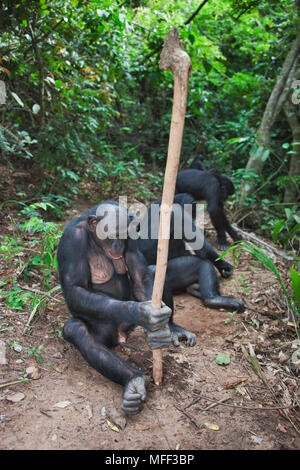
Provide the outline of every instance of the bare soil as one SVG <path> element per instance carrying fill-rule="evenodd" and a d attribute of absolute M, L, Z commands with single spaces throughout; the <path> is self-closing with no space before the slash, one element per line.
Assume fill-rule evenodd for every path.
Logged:
<path fill-rule="evenodd" d="M 221 281 L 222 294 L 233 295 L 246 301 L 248 309 L 242 314 L 234 314 L 224 311 L 205 308 L 199 299 L 183 294 L 175 298 L 175 321 L 197 335 L 197 345 L 192 348 L 185 347 L 183 342 L 179 348 L 172 346 L 164 352 L 164 377 L 162 386 L 158 387 L 153 383 L 151 354 L 145 342 L 143 329 L 138 328 L 131 334 L 128 344 L 131 348 L 117 347 L 116 352 L 143 370 L 149 378 L 147 400 L 140 414 L 126 419 L 126 427 L 122 429 L 103 415 L 103 407 L 113 407 L 119 411 L 122 400 L 122 388 L 102 377 L 85 362 L 77 350 L 63 340 L 60 334 L 62 324 L 70 317 L 61 297 L 59 303 L 48 301 L 43 312 L 34 317 L 29 332 L 24 333 L 24 327 L 30 312 L 13 310 L 3 307 L 1 312 L 0 340 L 5 341 L 8 364 L 0 366 L 0 448 L 4 450 L 96 450 L 100 449 L 121 450 L 197 450 L 202 449 L 223 450 L 292 450 L 300 448 L 299 375 L 291 366 L 292 343 L 295 339 L 295 331 L 290 325 L 279 288 L 270 272 L 243 254 L 232 278 Z M 17 380 L 30 365 L 34 365 L 38 378 L 25 381 Z M 215 359 L 221 351 L 230 354 L 230 364 L 220 366 Z M 23 347 L 19 353 L 11 346 L 12 340 Z M 36 354 L 27 354 L 29 345 Z M 39 284 L 32 284 L 33 288 L 43 289 Z M 246 356 L 252 352 L 252 364 Z M 39 345 L 43 345 L 38 354 Z"/>

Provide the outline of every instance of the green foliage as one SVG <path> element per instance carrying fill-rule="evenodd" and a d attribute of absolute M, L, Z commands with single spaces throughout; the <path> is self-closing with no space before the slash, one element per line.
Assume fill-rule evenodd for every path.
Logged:
<path fill-rule="evenodd" d="M 38 360 L 41 364 L 43 361 L 43 360 L 41 356 L 41 349 L 43 348 L 44 344 L 39 345 L 41 346 L 35 347 L 26 347 L 24 348 L 28 351 L 27 353 L 29 358 L 32 355 L 34 355 Z"/>
<path fill-rule="evenodd" d="M 4 261 L 8 261 L 16 256 L 16 255 L 23 256 L 24 252 L 24 250 L 23 246 L 19 245 L 15 239 L 7 236 L 5 236 L 2 241 L 1 245 L 0 246 L 0 252 Z"/>
<path fill-rule="evenodd" d="M 297 204 L 289 208 L 284 208 L 284 218 L 278 220 L 274 215 L 267 215 L 263 216 L 264 222 L 261 227 L 263 229 L 268 229 L 268 233 L 271 235 L 273 242 L 280 244 L 284 249 L 290 248 L 295 249 L 300 248 L 300 215 Z M 262 203 L 268 205 L 270 201 L 264 201 L 263 199 Z"/>
<path fill-rule="evenodd" d="M 26 232 L 35 233 L 39 234 L 40 254 L 34 255 L 28 262 L 25 269 L 25 277 L 29 275 L 31 269 L 40 269 L 43 276 L 43 284 L 49 287 L 52 274 L 52 268 L 57 269 L 56 249 L 58 241 L 62 235 L 62 230 L 55 222 L 47 222 L 42 219 L 40 215 L 39 209 L 47 210 L 48 207 L 54 207 L 50 202 L 39 202 L 30 205 L 21 210 L 21 214 L 29 216 L 29 220 L 20 225 L 21 231 Z"/>
<path fill-rule="evenodd" d="M 60 286 L 53 287 L 53 271 L 57 269 L 56 249 L 58 241 L 62 234 L 62 228 L 57 224 L 53 222 L 47 222 L 41 217 L 40 210 L 46 211 L 56 206 L 49 202 L 37 202 L 29 205 L 21 204 L 24 206 L 19 215 L 29 218 L 18 225 L 23 233 L 30 234 L 32 239 L 29 247 L 20 236 L 16 238 L 3 237 L 0 247 L 0 253 L 3 259 L 7 262 L 14 262 L 16 269 L 22 264 L 21 272 L 23 273 L 25 281 L 30 281 L 30 277 L 31 271 L 37 270 L 44 286 L 49 289 L 45 293 L 37 291 L 28 291 L 19 284 L 18 277 L 18 270 L 13 278 L 5 281 L 0 281 L 1 297 L 7 307 L 13 309 L 21 310 L 29 309 L 32 316 L 36 315 L 38 311 L 43 311 L 46 299 L 53 293 L 60 290 Z M 38 247 L 38 250 L 35 249 L 24 266 L 24 255 L 30 253 L 32 248 Z"/>
<path fill-rule="evenodd" d="M 299 313 L 300 311 L 300 276 L 298 272 L 293 268 L 291 266 L 290 271 L 290 273 L 292 284 L 294 294 L 294 298 L 297 304 L 297 308 Z"/>
<path fill-rule="evenodd" d="M 264 251 L 259 248 L 254 244 L 250 242 L 242 241 L 235 245 L 234 245 L 224 252 L 220 257 L 221 258 L 225 257 L 229 252 L 233 252 L 233 258 L 234 264 L 236 259 L 236 253 L 240 250 L 250 253 L 254 258 L 258 260 L 261 264 L 272 272 L 275 276 L 287 300 L 292 312 L 297 315 L 299 323 L 300 317 L 299 303 L 300 289 L 300 277 L 298 272 L 294 268 L 290 270 L 290 274 L 291 286 L 286 286 L 279 271 L 276 267 L 272 260 L 268 257 Z M 292 288 L 292 294 L 290 294 L 289 289 Z"/>
<path fill-rule="evenodd" d="M 24 307 L 27 301 L 32 297 L 32 293 L 28 292 L 24 292 L 20 287 L 16 285 L 16 284 L 13 279 L 12 282 L 12 286 L 10 290 L 1 290 L 1 297 L 5 297 L 6 306 L 9 308 L 20 310 L 24 310 Z"/>
<path fill-rule="evenodd" d="M 256 180 L 261 189 L 244 201 L 247 209 L 259 204 L 262 198 L 281 203 L 284 187 L 292 180 L 287 176 L 290 153 L 284 146 L 290 142 L 290 130 L 282 117 L 274 125 L 272 152 L 264 152 L 265 168 L 262 176 L 244 171 L 265 106 L 284 59 L 296 35 L 296 7 L 290 0 L 224 1 L 209 0 L 192 19 L 200 1 L 165 0 L 120 2 L 104 0 L 49 0 L 15 0 L 1 0 L 0 79 L 6 83 L 7 98 L 0 115 L 0 152 L 11 168 L 21 159 L 41 171 L 40 190 L 35 199 L 52 204 L 50 213 L 61 218 L 64 205 L 83 187 L 85 176 L 92 177 L 102 192 L 123 193 L 130 187 L 137 197 L 148 198 L 160 195 L 168 144 L 173 91 L 173 74 L 169 71 L 159 71 L 159 56 L 164 39 L 171 28 L 176 25 L 192 62 L 182 155 L 183 162 L 199 151 L 207 156 L 206 165 L 233 176 L 238 190 L 242 182 Z M 272 213 L 263 223 L 278 236 L 277 241 L 285 242 L 279 221 L 286 217 L 282 210 L 275 218 Z M 293 184 L 299 184 L 297 176 L 292 178 Z M 146 185 L 141 173 L 149 177 Z M 32 220 L 33 228 L 38 225 L 38 220 Z M 278 191 L 274 192 L 274 178 Z"/>
<path fill-rule="evenodd" d="M 218 354 L 216 358 L 216 363 L 219 365 L 226 365 L 230 364 L 231 361 L 230 356 L 229 354 L 225 352 L 222 352 Z"/>

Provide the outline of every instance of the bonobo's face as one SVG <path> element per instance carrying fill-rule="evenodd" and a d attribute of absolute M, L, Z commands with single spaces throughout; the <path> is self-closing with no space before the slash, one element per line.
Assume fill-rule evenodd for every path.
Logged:
<path fill-rule="evenodd" d="M 224 202 L 226 200 L 228 196 L 232 195 L 235 193 L 235 189 L 233 184 L 229 177 L 226 177 L 228 176 L 222 174 L 221 176 L 222 182 L 222 190 L 223 198 Z"/>
<path fill-rule="evenodd" d="M 104 251 L 107 257 L 114 260 L 119 259 L 123 257 L 125 252 L 125 244 L 126 240 L 122 240 L 118 239 L 110 240 L 111 239 L 102 240 L 97 237 L 97 243 Z"/>
<path fill-rule="evenodd" d="M 96 216 L 90 216 L 88 219 L 89 230 L 92 232 L 94 241 L 102 248 L 108 258 L 115 260 L 122 258 L 125 254 L 129 219 L 126 209 L 117 204 L 102 203 L 98 208 Z"/>

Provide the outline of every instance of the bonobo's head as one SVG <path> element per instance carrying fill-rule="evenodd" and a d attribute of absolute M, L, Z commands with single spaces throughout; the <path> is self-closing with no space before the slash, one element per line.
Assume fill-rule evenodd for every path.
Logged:
<path fill-rule="evenodd" d="M 235 189 L 233 184 L 230 178 L 227 176 L 223 174 L 222 174 L 220 179 L 221 185 L 221 196 L 223 201 L 225 201 L 226 200 L 228 196 L 232 195 L 235 193 Z"/>
<path fill-rule="evenodd" d="M 203 171 L 205 170 L 205 165 L 204 167 L 203 160 L 206 158 L 201 154 L 197 154 L 194 158 L 190 166 L 191 169 L 197 169 Z"/>
<path fill-rule="evenodd" d="M 174 200 L 174 204 L 178 204 L 185 208 L 185 205 L 192 205 L 192 212 L 191 214 L 193 218 L 194 220 L 196 216 L 196 206 L 197 204 L 195 199 L 194 198 L 194 197 L 187 193 L 179 193 L 175 195 Z"/>
<path fill-rule="evenodd" d="M 133 217 L 129 213 L 126 208 L 114 201 L 108 201 L 102 203 L 97 206 L 96 215 L 88 216 L 88 227 L 92 234 L 94 240 L 104 251 L 107 257 L 114 260 L 120 259 L 124 256 L 126 248 L 128 235 L 128 226 Z"/>

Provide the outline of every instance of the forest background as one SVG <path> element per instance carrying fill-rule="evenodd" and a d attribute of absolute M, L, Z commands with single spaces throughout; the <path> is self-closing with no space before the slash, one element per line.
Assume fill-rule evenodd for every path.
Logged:
<path fill-rule="evenodd" d="M 290 251 L 294 260 L 291 279 L 297 309 L 300 302 L 299 252 L 300 240 L 299 186 L 300 178 L 300 65 L 300 1 L 229 0 L 223 1 L 209 0 L 169 1 L 165 0 L 112 2 L 107 0 L 24 0 L 16 1 L 2 0 L 0 26 L 0 149 L 1 153 L 0 194 L 2 210 L 18 209 L 14 221 L 25 232 L 34 232 L 44 239 L 42 253 L 25 271 L 45 264 L 48 269 L 55 263 L 55 249 L 62 230 L 55 222 L 66 218 L 67 210 L 82 198 L 93 204 L 101 200 L 126 195 L 137 201 L 149 203 L 158 199 L 161 194 L 168 144 L 173 92 L 173 76 L 171 72 L 161 71 L 158 62 L 164 39 L 170 29 L 176 26 L 192 64 L 180 168 L 185 168 L 196 154 L 203 153 L 207 169 L 216 169 L 232 178 L 237 191 L 226 204 L 231 218 L 242 228 L 267 238 L 281 248 Z M 4 238 L 1 253 L 15 252 L 19 240 Z"/>
<path fill-rule="evenodd" d="M 20 402 L 21 414 L 13 403 L 0 415 L 4 422 L 7 448 L 31 448 L 40 444 L 40 429 L 33 430 L 36 441 L 27 432 L 28 424 L 50 419 L 39 408 L 27 366 L 32 359 L 44 368 L 39 383 L 46 403 L 52 401 L 50 384 L 56 384 L 56 374 L 63 373 L 65 396 L 69 394 L 68 379 L 74 380 L 74 368 L 68 369 L 73 357 L 62 337 L 62 327 L 69 315 L 60 289 L 57 273 L 56 248 L 66 222 L 99 201 L 127 196 L 131 202 L 150 204 L 161 197 L 168 145 L 173 94 L 173 74 L 159 69 L 159 59 L 164 39 L 171 28 L 176 27 L 192 62 L 180 168 L 186 168 L 194 156 L 201 152 L 207 169 L 216 169 L 232 178 L 237 192 L 225 203 L 230 220 L 253 238 L 226 254 L 238 266 L 228 287 L 230 294 L 243 298 L 248 309 L 242 316 L 204 308 L 198 299 L 179 297 L 177 315 L 193 311 L 191 329 L 202 339 L 195 359 L 181 348 L 188 365 L 209 384 L 206 373 L 199 362 L 205 348 L 224 348 L 243 365 L 246 359 L 256 375 L 266 384 L 264 373 L 273 368 L 274 406 L 281 406 L 292 430 L 299 434 L 299 379 L 300 265 L 299 260 L 300 238 L 300 0 L 148 0 L 109 1 L 105 0 L 0 0 L 0 256 L 0 342 L 8 358 L 1 372 L 1 404 L 5 402 L 5 386 L 26 391 L 26 399 Z M 284 427 L 277 424 L 277 414 L 262 431 L 260 410 L 257 416 L 257 430 L 269 436 L 266 448 L 274 448 L 273 437 L 279 435 L 277 448 L 299 445 Z M 206 448 L 250 448 L 249 439 L 243 440 L 244 421 L 234 422 L 236 433 L 232 443 L 224 444 L 229 416 L 225 415 L 219 441 L 201 443 Z M 168 361 L 168 373 L 176 372 L 176 387 L 185 383 L 174 361 Z M 84 445 L 81 441 L 73 441 L 72 427 L 67 427 L 65 448 Z M 103 402 L 95 394 L 106 387 L 91 386 L 88 378 L 89 399 Z M 226 342 L 229 327 L 233 329 L 241 344 Z M 168 389 L 161 392 L 166 405 L 165 423 L 170 415 Z M 206 225 L 205 232 L 214 245 L 215 231 Z M 144 442 L 136 444 L 144 449 L 153 433 L 144 433 Z M 129 427 L 128 435 L 124 434 L 124 446 L 132 445 L 125 440 L 132 437 L 133 428 Z M 96 432 L 95 442 L 83 443 L 87 448 L 98 448 Z M 188 441 L 199 448 L 199 434 Z M 256 395 L 257 407 L 269 402 Z M 74 428 L 81 423 L 82 416 L 74 415 Z M 51 435 L 49 421 L 40 427 Z M 81 365 L 79 383 L 85 376 L 85 367 Z M 146 368 L 148 359 L 144 358 L 138 365 Z M 184 386 L 192 399 L 193 388 Z M 256 346 L 246 353 L 249 341 Z M 183 435 L 185 430 L 176 422 Z M 213 393 L 219 384 L 213 383 Z"/>

